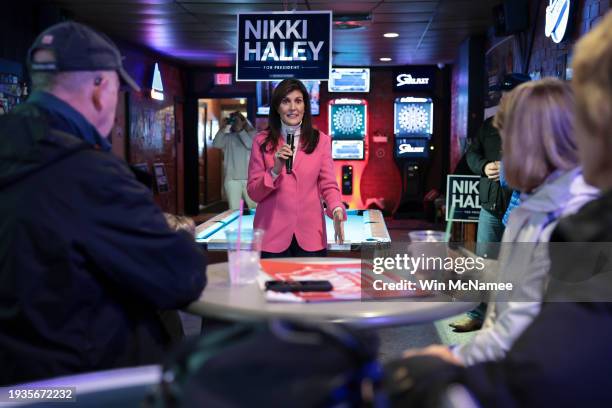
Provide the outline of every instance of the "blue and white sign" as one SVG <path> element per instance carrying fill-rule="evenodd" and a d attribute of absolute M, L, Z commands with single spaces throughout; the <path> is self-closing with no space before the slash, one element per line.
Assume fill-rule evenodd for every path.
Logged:
<path fill-rule="evenodd" d="M 571 5 L 570 0 L 550 0 L 549 4 L 546 9 L 545 34 L 548 38 L 549 37 L 556 43 L 562 42 L 568 30 L 568 25 L 571 12 Z"/>
<path fill-rule="evenodd" d="M 395 138 L 395 157 L 398 159 L 425 159 L 429 157 L 429 138 L 411 137 L 409 138 Z"/>
<path fill-rule="evenodd" d="M 279 80 L 289 78 L 295 78 L 305 80 L 328 80 L 331 66 L 331 33 L 332 11 L 310 11 L 308 12 L 278 12 L 240 13 L 237 17 L 237 25 L 238 39 L 236 59 L 236 81 Z"/>
<path fill-rule="evenodd" d="M 396 68 L 394 71 L 394 91 L 398 92 L 409 91 L 433 91 L 435 84 L 436 67 L 430 66 L 408 66 L 406 67 Z"/>
<path fill-rule="evenodd" d="M 447 175 L 446 208 L 446 217 L 447 221 L 469 222 L 478 222 L 480 210 L 479 195 L 479 188 L 480 176 L 474 175 Z"/>

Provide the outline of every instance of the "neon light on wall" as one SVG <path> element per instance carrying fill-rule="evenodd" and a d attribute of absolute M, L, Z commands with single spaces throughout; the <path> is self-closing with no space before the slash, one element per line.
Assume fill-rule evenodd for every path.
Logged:
<path fill-rule="evenodd" d="M 571 7 L 570 0 L 551 0 L 546 9 L 545 34 L 547 37 L 551 37 L 555 43 L 560 43 L 564 38 L 567 31 Z"/>
<path fill-rule="evenodd" d="M 163 101 L 164 99 L 164 90 L 160 71 L 157 63 L 155 63 L 154 72 L 151 90 L 151 98 L 156 100 Z"/>

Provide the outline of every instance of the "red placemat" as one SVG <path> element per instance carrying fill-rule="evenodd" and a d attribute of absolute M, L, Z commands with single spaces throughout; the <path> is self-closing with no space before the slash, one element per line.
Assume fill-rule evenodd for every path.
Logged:
<path fill-rule="evenodd" d="M 282 302 L 314 302 L 352 300 L 370 300 L 422 296 L 427 294 L 422 291 L 378 291 L 372 296 L 372 290 L 362 292 L 362 278 L 364 284 L 371 288 L 374 279 L 381 279 L 388 282 L 399 282 L 401 278 L 391 273 L 373 276 L 366 274 L 362 275 L 361 262 L 331 263 L 287 262 L 261 260 L 261 269 L 269 279 L 265 279 L 261 286 L 264 287 L 265 280 L 285 280 L 289 281 L 310 280 L 327 280 L 331 282 L 334 290 L 327 292 L 300 292 L 282 293 L 270 291 L 265 291 L 267 300 Z"/>

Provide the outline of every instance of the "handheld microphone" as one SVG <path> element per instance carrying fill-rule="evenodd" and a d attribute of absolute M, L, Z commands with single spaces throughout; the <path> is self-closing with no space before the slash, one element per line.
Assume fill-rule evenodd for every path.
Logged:
<path fill-rule="evenodd" d="M 293 158 L 294 140 L 294 133 L 287 133 L 287 144 L 289 144 L 291 148 L 292 154 L 286 161 L 286 173 L 291 175 L 292 171 Z"/>

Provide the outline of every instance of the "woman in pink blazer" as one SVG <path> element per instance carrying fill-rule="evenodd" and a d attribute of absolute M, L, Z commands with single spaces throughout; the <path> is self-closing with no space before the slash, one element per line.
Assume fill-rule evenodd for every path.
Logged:
<path fill-rule="evenodd" d="M 334 173 L 331 155 L 331 138 L 313 127 L 308 92 L 300 80 L 288 79 L 281 82 L 273 93 L 269 117 L 269 128 L 255 136 L 252 148 L 248 174 L 247 193 L 258 203 L 253 227 L 265 229 L 262 257 L 325 256 L 327 245 L 325 223 L 322 199 L 327 204 L 327 215 L 334 219 L 335 236 L 336 242 L 342 243 L 344 239 L 343 222 L 347 219 Z M 286 142 L 287 134 L 294 134 L 294 150 Z M 292 172 L 287 172 L 286 163 L 289 158 L 293 159 Z"/>

